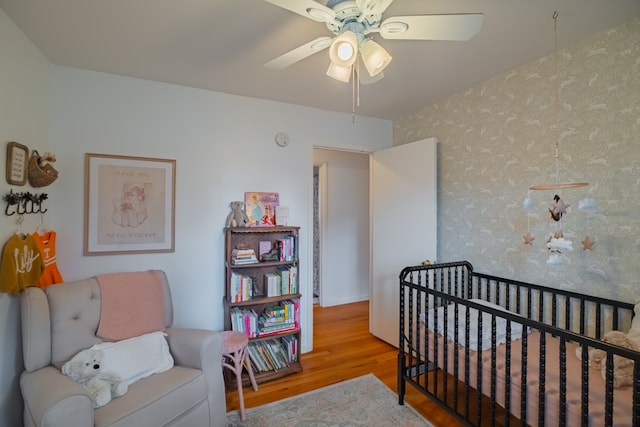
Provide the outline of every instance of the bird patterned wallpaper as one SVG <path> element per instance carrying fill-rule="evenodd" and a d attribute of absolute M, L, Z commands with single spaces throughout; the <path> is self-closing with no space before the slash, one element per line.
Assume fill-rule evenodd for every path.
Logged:
<path fill-rule="evenodd" d="M 438 139 L 438 262 L 469 260 L 476 271 L 636 303 L 640 300 L 640 20 L 636 17 L 622 25 L 592 37 L 578 44 L 508 72 L 394 122 L 394 146 L 429 137 Z M 557 190 L 528 190 L 532 184 L 583 181 L 590 183 L 586 187 Z M 552 219 L 556 194 L 564 206 L 559 222 Z M 564 243 L 550 250 L 546 244 L 553 236 L 562 238 Z"/>

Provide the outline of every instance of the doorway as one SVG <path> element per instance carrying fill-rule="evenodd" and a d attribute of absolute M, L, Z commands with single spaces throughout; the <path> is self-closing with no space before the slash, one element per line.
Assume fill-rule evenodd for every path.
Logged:
<path fill-rule="evenodd" d="M 314 148 L 313 176 L 314 184 L 313 259 L 314 302 L 324 307 L 368 300 L 370 291 L 369 212 L 369 170 L 370 154 L 366 153 L 323 148 Z"/>

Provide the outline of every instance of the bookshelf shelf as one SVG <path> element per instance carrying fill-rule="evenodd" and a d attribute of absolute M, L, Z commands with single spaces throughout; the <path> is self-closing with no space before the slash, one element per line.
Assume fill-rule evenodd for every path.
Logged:
<path fill-rule="evenodd" d="M 249 336 L 249 353 L 256 380 L 258 384 L 301 371 L 300 355 L 301 333 L 300 325 L 299 258 L 298 243 L 299 227 L 279 226 L 267 227 L 228 227 L 224 229 L 225 237 L 225 294 L 223 303 L 225 311 L 225 329 L 243 332 Z M 278 260 L 262 261 L 246 264 L 234 264 L 234 254 L 253 250 L 257 259 L 261 260 L 261 253 L 276 248 L 271 254 L 277 253 Z M 271 322 L 282 322 L 282 331 L 263 332 L 271 326 Z M 227 387 L 236 387 L 235 377 L 227 375 Z M 244 373 L 242 379 L 244 385 L 250 384 L 248 376 Z"/>

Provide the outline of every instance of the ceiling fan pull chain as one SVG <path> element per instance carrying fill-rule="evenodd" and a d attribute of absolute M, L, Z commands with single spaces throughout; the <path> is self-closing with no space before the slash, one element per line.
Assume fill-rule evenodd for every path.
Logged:
<path fill-rule="evenodd" d="M 356 91 L 355 93 L 356 87 L 356 81 L 357 75 L 356 77 L 355 67 L 351 67 L 352 77 L 352 123 L 355 123 L 355 117 L 356 97 Z"/>

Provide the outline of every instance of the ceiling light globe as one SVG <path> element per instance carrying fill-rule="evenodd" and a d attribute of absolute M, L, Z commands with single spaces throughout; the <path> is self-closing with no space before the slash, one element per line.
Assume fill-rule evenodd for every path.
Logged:
<path fill-rule="evenodd" d="M 352 47 L 349 43 L 343 42 L 338 45 L 337 50 L 338 57 L 344 61 L 347 61 L 353 57 L 354 51 L 353 47 Z"/>
<path fill-rule="evenodd" d="M 343 82 L 348 83 L 350 79 L 352 71 L 352 67 L 343 67 L 336 64 L 332 62 L 330 64 L 326 74 L 336 80 Z"/>
<path fill-rule="evenodd" d="M 367 40 L 360 46 L 360 53 L 364 64 L 370 76 L 375 76 L 384 70 L 392 60 L 392 58 L 388 52 L 378 44 L 372 40 Z"/>
<path fill-rule="evenodd" d="M 332 63 L 342 67 L 350 67 L 355 61 L 357 57 L 358 42 L 357 37 L 352 31 L 345 31 L 334 39 L 329 51 L 329 55 Z"/>

